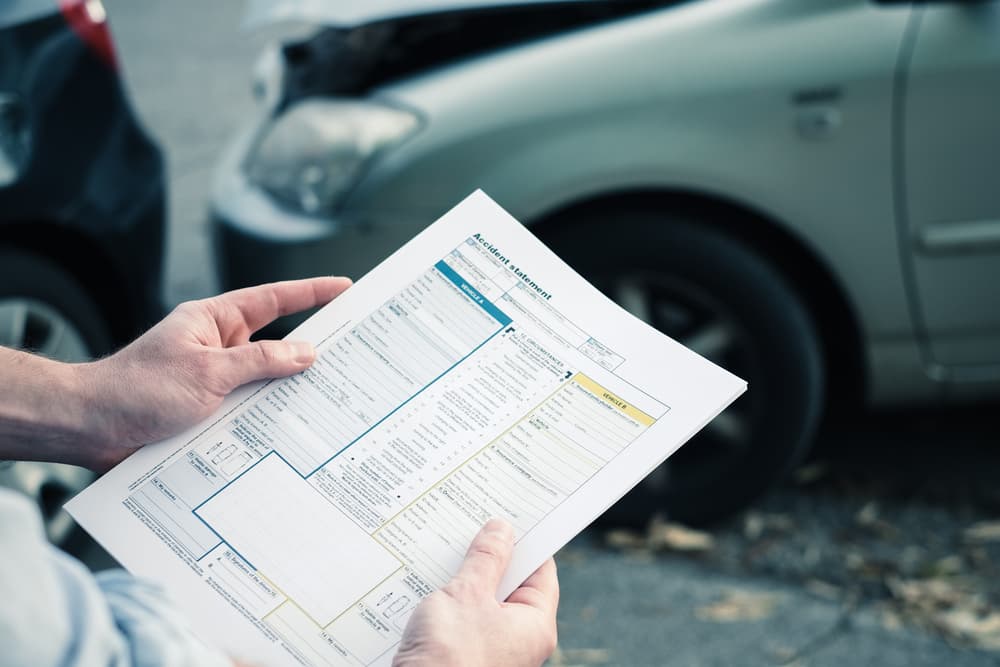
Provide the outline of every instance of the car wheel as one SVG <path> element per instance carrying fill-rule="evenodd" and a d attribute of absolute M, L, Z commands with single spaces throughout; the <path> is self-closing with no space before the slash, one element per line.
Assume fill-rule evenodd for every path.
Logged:
<path fill-rule="evenodd" d="M 76 282 L 72 276 L 49 260 L 24 252 L 0 250 L 0 346 L 30 350 L 61 361 L 80 362 L 110 351 L 112 342 L 99 308 L 93 300 Z M 79 467 L 50 463 L 0 462 L 0 485 L 17 490 L 34 499 L 42 513 L 49 538 L 54 544 L 64 544 L 75 531 L 75 523 L 62 509 L 63 503 L 88 484 L 95 475 Z"/>
<path fill-rule="evenodd" d="M 641 525 L 657 512 L 674 521 L 698 525 L 721 519 L 741 509 L 781 478 L 807 451 L 821 412 L 823 397 L 823 370 L 817 334 L 801 299 L 784 277 L 757 251 L 705 221 L 662 216 L 642 211 L 591 214 L 573 224 L 556 224 L 539 234 L 561 257 L 629 312 L 750 383 L 748 391 L 603 516 L 613 522 Z"/>

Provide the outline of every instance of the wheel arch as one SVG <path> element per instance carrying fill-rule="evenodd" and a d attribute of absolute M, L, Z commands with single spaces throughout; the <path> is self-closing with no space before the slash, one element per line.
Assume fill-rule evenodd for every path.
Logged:
<path fill-rule="evenodd" d="M 750 245 L 774 266 L 800 296 L 819 333 L 823 360 L 826 367 L 827 413 L 865 402 L 869 381 L 860 320 L 844 288 L 827 261 L 786 223 L 747 204 L 719 195 L 680 189 L 637 189 L 602 193 L 566 203 L 532 217 L 527 223 L 543 239 L 546 230 L 556 226 L 571 225 L 581 211 L 593 212 L 595 207 L 619 213 L 630 208 L 641 208 L 647 211 L 669 211 L 704 221 Z"/>
<path fill-rule="evenodd" d="M 0 249 L 20 250 L 51 260 L 72 275 L 91 297 L 100 309 L 115 345 L 126 344 L 135 334 L 136 323 L 140 320 L 139 310 L 125 287 L 125 278 L 117 269 L 111 257 L 92 238 L 70 227 L 46 222 L 22 222 L 3 225 Z"/>

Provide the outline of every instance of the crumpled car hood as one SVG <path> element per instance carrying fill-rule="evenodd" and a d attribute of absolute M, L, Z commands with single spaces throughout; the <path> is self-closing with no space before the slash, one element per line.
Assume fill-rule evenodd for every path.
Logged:
<path fill-rule="evenodd" d="M 563 5 L 592 3 L 599 0 L 349 0 L 249 0 L 245 23 L 250 28 L 285 22 L 301 22 L 340 27 L 350 27 L 392 18 L 450 11 L 521 5 L 538 5 L 542 4 Z"/>
<path fill-rule="evenodd" d="M 279 107 L 309 96 L 361 95 L 386 82 L 397 80 L 453 62 L 562 33 L 691 0 L 252 0 L 248 27 L 288 22 L 319 26 L 318 30 L 306 38 L 282 43 L 283 81 Z"/>

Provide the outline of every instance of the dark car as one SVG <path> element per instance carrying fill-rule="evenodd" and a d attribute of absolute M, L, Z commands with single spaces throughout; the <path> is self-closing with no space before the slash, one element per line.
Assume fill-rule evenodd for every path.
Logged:
<path fill-rule="evenodd" d="M 109 352 L 162 314 L 161 281 L 165 215 L 164 159 L 160 150 L 139 124 L 125 93 L 103 5 L 97 0 L 20 0 L 0 3 L 0 345 L 33 350 L 55 358 L 78 361 Z M 39 498 L 50 520 L 50 535 L 58 537 L 70 523 L 54 519 L 62 500 L 86 477 L 63 467 L 20 464 L 0 470 L 0 483 L 18 487 Z"/>

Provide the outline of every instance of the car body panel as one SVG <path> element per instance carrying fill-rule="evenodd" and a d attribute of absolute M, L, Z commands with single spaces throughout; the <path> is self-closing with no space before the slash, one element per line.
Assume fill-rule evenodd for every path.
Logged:
<path fill-rule="evenodd" d="M 601 193 L 654 188 L 696 192 L 735 201 L 784 223 L 842 276 L 870 338 L 912 336 L 893 223 L 891 121 L 892 72 L 910 9 L 883 9 L 864 2 L 803 5 L 779 19 L 767 16 L 773 3 L 743 2 L 743 11 L 734 11 L 732 3 L 704 2 L 632 19 L 439 71 L 380 91 L 393 101 L 419 110 L 431 119 L 424 131 L 389 155 L 347 201 L 345 210 L 394 207 L 398 210 L 442 209 L 462 192 L 480 185 L 527 223 L 579 199 Z M 803 137 L 798 125 L 824 106 L 844 120 L 825 136 Z M 695 63 L 684 55 L 720 33 L 731 37 Z M 845 58 L 837 38 L 852 34 L 851 57 Z M 795 103 L 795 97 L 819 91 L 819 102 Z M 774 174 L 788 179 L 775 188 Z M 857 165 L 846 174 L 842 165 Z"/>
<path fill-rule="evenodd" d="M 466 10 L 487 9 L 507 6 L 551 4 L 555 5 L 584 4 L 603 0 L 367 0 L 360 2 L 353 0 L 250 0 L 245 19 L 245 26 L 252 28 L 283 22 L 305 22 L 318 25 L 335 26 L 354 26 L 404 16 Z"/>
<path fill-rule="evenodd" d="M 932 5 L 924 8 L 907 68 L 902 123 L 902 170 L 905 198 L 903 243 L 910 257 L 918 299 L 921 333 L 930 357 L 944 375 L 973 379 L 1000 375 L 1000 194 L 996 170 L 1000 147 L 997 111 L 1000 107 L 1000 1 L 968 5 Z"/>
<path fill-rule="evenodd" d="M 4 0 L 3 10 L 0 14 L 0 29 L 13 25 L 25 23 L 53 13 L 57 7 L 56 0 Z"/>
<path fill-rule="evenodd" d="M 30 132 L 28 159 L 15 180 L 0 187 L 0 247 L 18 247 L 50 258 L 70 269 L 104 307 L 117 341 L 124 342 L 162 315 L 162 264 L 165 230 L 165 165 L 159 148 L 139 124 L 131 108 L 118 72 L 83 42 L 66 23 L 55 2 L 45 2 L 49 12 L 37 12 L 21 23 L 12 23 L 5 7 L 0 14 L 0 72 L 0 97 L 18 102 Z"/>

